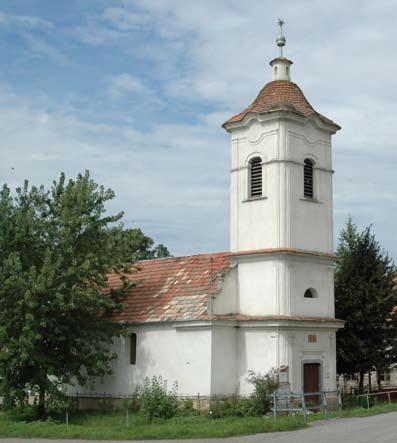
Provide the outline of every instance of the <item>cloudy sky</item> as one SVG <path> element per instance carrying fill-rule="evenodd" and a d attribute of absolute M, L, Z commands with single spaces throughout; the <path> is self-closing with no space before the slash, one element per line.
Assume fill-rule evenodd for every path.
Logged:
<path fill-rule="evenodd" d="M 279 16 L 285 18 L 287 43 L 285 54 L 294 61 L 292 75 L 316 109 L 344 127 L 334 138 L 334 203 L 336 236 L 349 213 L 361 227 L 372 223 L 378 238 L 393 257 L 397 257 L 396 218 L 397 115 L 396 44 L 397 3 L 393 0 L 308 1 L 302 0 L 199 0 L 1 0 L 0 8 L 0 180 L 15 188 L 27 177 L 32 184 L 48 184 L 63 171 L 70 177 L 88 168 L 96 181 L 115 190 L 116 196 L 109 210 L 125 210 L 125 225 L 140 227 L 157 241 L 165 243 L 174 255 L 229 249 L 229 136 L 219 127 L 225 119 L 248 105 L 271 75 L 268 63 L 277 53 L 274 41 L 277 32 L 276 21 Z"/>

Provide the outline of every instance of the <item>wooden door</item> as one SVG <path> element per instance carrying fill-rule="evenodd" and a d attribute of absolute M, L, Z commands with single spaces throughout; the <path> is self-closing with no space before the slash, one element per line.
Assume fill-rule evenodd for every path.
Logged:
<path fill-rule="evenodd" d="M 303 376 L 304 384 L 303 389 L 304 393 L 318 393 L 320 390 L 320 363 L 305 363 L 303 369 Z M 313 403 L 318 404 L 321 400 L 321 396 L 317 394 L 312 396 L 305 396 L 306 403 Z"/>

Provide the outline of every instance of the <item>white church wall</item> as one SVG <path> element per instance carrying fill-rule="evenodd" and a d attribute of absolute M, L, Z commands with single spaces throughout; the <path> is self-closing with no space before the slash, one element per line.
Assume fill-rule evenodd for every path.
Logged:
<path fill-rule="evenodd" d="M 334 317 L 334 288 L 333 278 L 334 272 L 331 260 L 324 258 L 289 254 L 276 253 L 239 257 L 234 258 L 238 263 L 238 280 L 239 290 L 237 307 L 240 314 L 247 315 L 280 315 L 326 317 Z M 314 298 L 305 298 L 304 295 L 307 289 L 313 289 Z"/>
<path fill-rule="evenodd" d="M 264 374 L 276 367 L 277 363 L 277 348 L 276 331 L 270 331 L 265 329 L 240 327 L 238 330 L 237 341 L 238 369 L 239 395 L 249 395 L 253 389 L 252 385 L 247 381 L 248 371 L 252 370 L 258 373 Z"/>
<path fill-rule="evenodd" d="M 303 388 L 303 367 L 304 363 L 308 363 L 315 362 L 320 363 L 320 389 L 325 390 L 336 390 L 336 361 L 335 334 L 334 330 L 325 329 L 321 330 L 317 328 L 309 328 L 304 330 L 295 330 L 293 334 L 294 338 L 291 353 L 292 357 L 290 361 L 290 374 L 291 390 L 295 392 L 300 392 Z M 309 335 L 316 336 L 316 342 L 309 343 Z"/>
<path fill-rule="evenodd" d="M 278 270 L 280 263 L 276 260 L 267 259 L 257 260 L 247 258 L 245 261 L 238 264 L 238 278 L 239 288 L 238 313 L 245 315 L 275 315 L 279 314 L 279 301 L 277 291 L 277 282 Z"/>
<path fill-rule="evenodd" d="M 178 391 L 179 395 L 200 393 L 209 396 L 211 387 L 211 331 L 207 328 L 175 328 L 173 324 L 167 325 L 142 325 L 134 327 L 131 331 L 137 333 L 136 365 L 130 364 L 130 348 L 129 337 L 116 338 L 112 347 L 112 352 L 117 352 L 118 358 L 112 365 L 113 374 L 104 378 L 103 384 L 98 381 L 93 390 L 81 387 L 71 387 L 68 392 L 91 393 L 112 395 L 123 394 L 132 394 L 137 386 L 143 386 L 145 377 L 160 376 L 168 380 L 169 386 L 176 380 L 178 384 Z"/>
<path fill-rule="evenodd" d="M 231 209 L 231 251 L 237 251 L 284 247 L 326 252 L 333 252 L 332 223 L 332 180 L 331 135 L 327 132 L 318 128 L 310 121 L 305 123 L 292 120 L 281 120 L 277 123 L 251 120 L 246 127 L 234 132 L 232 142 Z M 250 199 L 248 183 L 249 179 L 248 161 L 255 156 L 261 156 L 263 163 L 263 196 L 259 199 Z M 314 199 L 305 199 L 303 195 L 303 162 L 306 157 L 314 160 Z"/>
<path fill-rule="evenodd" d="M 289 196 L 287 200 L 289 217 L 287 229 L 290 247 L 300 249 L 333 253 L 332 200 L 332 173 L 331 142 L 329 133 L 318 129 L 311 124 L 300 126 L 290 123 L 288 127 L 287 145 L 288 157 L 297 163 L 291 163 L 289 167 L 289 182 L 297 184 L 289 187 Z M 314 199 L 303 198 L 303 169 L 302 164 L 305 158 L 311 158 L 314 162 Z"/>
<path fill-rule="evenodd" d="M 238 392 L 237 365 L 239 358 L 237 351 L 237 329 L 232 325 L 227 326 L 215 326 L 212 330 L 212 342 L 211 365 L 211 394 L 216 395 L 230 395 Z"/>
<path fill-rule="evenodd" d="M 238 274 L 237 265 L 229 270 L 224 280 L 222 288 L 220 292 L 212 302 L 212 313 L 219 315 L 225 315 L 234 313 L 238 312 Z"/>
<path fill-rule="evenodd" d="M 292 392 L 300 392 L 303 388 L 303 363 L 318 362 L 321 366 L 321 389 L 336 390 L 336 373 L 335 334 L 334 330 L 315 328 L 281 328 L 267 329 L 259 327 L 246 327 L 241 324 L 237 334 L 237 350 L 239 358 L 238 368 L 239 390 L 240 395 L 247 395 L 251 393 L 253 388 L 247 381 L 248 370 L 253 370 L 258 373 L 265 374 L 270 371 L 277 369 L 283 366 L 287 366 Z M 316 343 L 309 342 L 309 335 L 316 338 Z"/>
<path fill-rule="evenodd" d="M 289 282 L 289 290 L 287 294 L 289 306 L 288 315 L 294 316 L 325 317 L 333 318 L 335 313 L 334 310 L 334 269 L 331 261 L 319 258 L 299 256 L 289 258 L 288 262 Z M 304 295 L 307 289 L 313 289 L 314 298 L 305 298 Z"/>
<path fill-rule="evenodd" d="M 267 168 L 263 167 L 263 199 L 249 199 L 248 177 L 249 173 L 248 166 L 250 159 L 259 156 L 264 163 L 273 157 L 277 146 L 278 134 L 277 124 L 271 123 L 262 124 L 253 119 L 247 129 L 233 134 L 232 147 L 231 201 L 231 251 L 256 249 L 270 247 L 277 235 L 276 226 L 270 214 L 275 214 L 277 201 L 275 198 L 274 181 L 266 172 Z"/>

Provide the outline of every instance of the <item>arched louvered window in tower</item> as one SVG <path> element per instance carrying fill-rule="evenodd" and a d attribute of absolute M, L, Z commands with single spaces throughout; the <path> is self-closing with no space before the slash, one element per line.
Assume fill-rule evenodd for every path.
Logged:
<path fill-rule="evenodd" d="M 304 162 L 304 197 L 309 198 L 313 198 L 314 196 L 314 187 L 313 172 L 313 168 L 314 162 L 310 159 L 305 159 Z"/>
<path fill-rule="evenodd" d="M 249 166 L 250 166 L 249 171 L 249 193 L 252 198 L 258 197 L 262 196 L 262 161 L 260 157 L 255 157 L 250 161 Z"/>

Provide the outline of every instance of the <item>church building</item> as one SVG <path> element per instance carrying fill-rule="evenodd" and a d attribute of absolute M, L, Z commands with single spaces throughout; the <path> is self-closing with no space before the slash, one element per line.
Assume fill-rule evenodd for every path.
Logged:
<path fill-rule="evenodd" d="M 293 392 L 313 392 L 336 389 L 336 352 L 335 333 L 344 323 L 335 319 L 334 302 L 333 203 L 332 136 L 340 129 L 338 125 L 315 110 L 297 85 L 291 81 L 292 61 L 283 56 L 284 36 L 280 34 L 276 41 L 281 54 L 270 62 L 269 76 L 271 80 L 262 89 L 251 105 L 225 122 L 223 127 L 231 137 L 231 188 L 230 251 L 143 261 L 139 263 L 139 271 L 130 277 L 137 283 L 126 297 L 124 310 L 113 315 L 114 321 L 122 322 L 127 332 L 125 337 L 115 339 L 114 350 L 118 355 L 113 367 L 113 373 L 91 391 L 79 389 L 80 395 L 86 392 L 111 395 L 130 394 L 148 377 L 161 376 L 171 383 L 177 381 L 179 395 L 247 395 L 253 387 L 246 381 L 249 370 L 264 374 L 273 369 L 281 371 L 283 384 Z M 115 276 L 111 283 L 118 284 Z"/>

